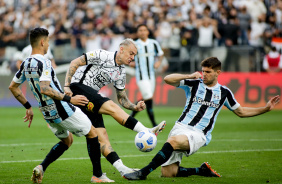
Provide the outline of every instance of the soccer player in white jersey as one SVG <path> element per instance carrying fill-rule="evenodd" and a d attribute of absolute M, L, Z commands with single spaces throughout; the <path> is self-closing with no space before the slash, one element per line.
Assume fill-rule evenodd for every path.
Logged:
<path fill-rule="evenodd" d="M 208 145 L 211 140 L 211 133 L 214 127 L 216 119 L 223 105 L 240 117 L 250 117 L 262 114 L 272 110 L 276 104 L 280 102 L 280 96 L 278 95 L 270 99 L 264 107 L 253 108 L 249 107 L 242 107 L 236 100 L 232 92 L 225 86 L 220 85 L 218 82 L 218 76 L 221 71 L 221 62 L 215 57 L 211 57 L 202 61 L 202 75 L 198 72 L 191 74 L 172 74 L 165 77 L 164 79 L 166 83 L 183 89 L 185 92 L 187 100 L 183 111 L 180 117 L 176 122 L 169 135 L 168 139 L 161 149 L 147 166 L 138 171 L 124 175 L 124 178 L 131 180 L 142 180 L 146 179 L 147 175 L 158 167 L 162 166 L 161 171 L 163 177 L 187 177 L 193 175 L 197 175 L 209 177 L 222 177 L 217 173 L 205 162 L 199 168 L 185 168 L 180 166 L 183 155 L 190 156 L 202 147 Z"/>
<path fill-rule="evenodd" d="M 32 48 L 32 54 L 24 60 L 19 70 L 15 75 L 9 87 L 12 93 L 15 97 L 26 109 L 25 122 L 29 120 L 29 128 L 33 119 L 33 112 L 32 108 L 19 87 L 26 79 L 35 97 L 38 102 L 39 108 L 42 113 L 44 118 L 50 126 L 51 130 L 61 141 L 54 145 L 41 164 L 37 166 L 33 169 L 32 180 L 35 183 L 42 183 L 43 175 L 49 165 L 56 160 L 72 145 L 73 139 L 73 134 L 79 137 L 84 135 L 86 137 L 88 153 L 93 166 L 93 175 L 91 179 L 93 183 L 100 182 L 115 182 L 109 179 L 106 175 L 102 173 L 100 161 L 101 154 L 97 134 L 89 119 L 87 117 L 80 109 L 73 105 L 79 105 L 84 106 L 88 104 L 88 100 L 85 96 L 79 95 L 71 97 L 63 94 L 60 84 L 51 65 L 51 61 L 42 56 L 46 53 L 49 46 L 49 31 L 43 28 L 36 28 L 30 31 L 30 41 Z"/>
<path fill-rule="evenodd" d="M 137 132 L 147 129 L 144 125 L 134 118 L 130 116 L 115 103 L 107 97 L 103 97 L 98 93 L 101 88 L 106 85 L 112 83 L 116 89 L 117 97 L 120 104 L 125 108 L 131 110 L 140 111 L 146 108 L 146 106 L 143 101 L 138 102 L 137 105 L 130 102 L 126 94 L 125 89 L 126 80 L 125 65 L 127 65 L 134 60 L 134 56 L 137 54 L 137 49 L 132 39 L 125 39 L 120 43 L 119 50 L 115 52 L 111 52 L 104 50 L 100 50 L 100 49 L 88 52 L 80 57 L 75 59 L 71 62 L 66 75 L 64 91 L 70 96 L 79 94 L 87 97 L 89 101 L 86 107 L 82 106 L 78 106 L 88 117 L 90 119 L 98 134 L 99 141 L 101 145 L 101 151 L 104 156 L 120 173 L 122 175 L 133 171 L 133 169 L 126 167 L 111 146 L 105 126 L 103 121 L 102 114 L 110 115 L 120 124 L 128 128 Z M 157 135 L 165 126 L 165 120 L 157 126 L 151 129 L 150 130 Z"/>
<path fill-rule="evenodd" d="M 156 125 L 153 109 L 153 96 L 155 89 L 155 70 L 160 66 L 163 59 L 164 52 L 162 50 L 159 44 L 156 40 L 148 38 L 149 34 L 148 27 L 144 24 L 142 24 L 137 27 L 137 35 L 139 39 L 135 41 L 138 53 L 135 57 L 135 63 L 130 64 L 131 66 L 135 66 L 136 70 L 135 74 L 138 87 L 141 93 L 147 109 L 147 113 L 151 122 L 153 126 L 157 126 Z M 138 111 L 132 111 L 131 116 L 134 117 Z"/>

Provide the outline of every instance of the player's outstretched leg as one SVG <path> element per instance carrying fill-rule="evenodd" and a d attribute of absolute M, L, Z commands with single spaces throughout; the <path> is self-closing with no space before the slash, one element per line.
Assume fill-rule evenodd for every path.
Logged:
<path fill-rule="evenodd" d="M 43 169 L 41 165 L 36 166 L 33 170 L 33 173 L 31 179 L 32 182 L 35 183 L 42 183 L 42 181 L 44 173 Z"/>
<path fill-rule="evenodd" d="M 162 122 L 158 125 L 157 126 L 150 129 L 146 127 L 140 122 L 134 118 L 130 116 L 116 104 L 113 101 L 109 100 L 103 104 L 99 110 L 100 115 L 101 114 L 105 114 L 110 115 L 120 124 L 125 127 L 137 132 L 139 132 L 143 130 L 148 129 L 156 135 L 158 135 L 164 128 L 166 124 L 165 121 Z"/>

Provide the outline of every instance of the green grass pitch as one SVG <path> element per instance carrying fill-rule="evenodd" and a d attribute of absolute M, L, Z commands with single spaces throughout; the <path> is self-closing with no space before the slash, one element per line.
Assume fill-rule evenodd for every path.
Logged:
<path fill-rule="evenodd" d="M 263 115 L 251 118 L 243 118 L 241 119 L 228 110 L 222 110 L 218 117 L 213 134 L 213 138 L 210 144 L 206 147 L 201 148 L 198 152 L 188 158 L 184 157 L 182 161 L 181 165 L 185 167 L 197 167 L 205 161 L 208 161 L 214 169 L 223 176 L 220 178 L 208 178 L 197 176 L 193 176 L 186 178 L 162 178 L 160 172 L 160 168 L 150 174 L 146 181 L 128 181 L 121 177 L 119 173 L 107 162 L 105 158 L 101 157 L 103 172 L 106 172 L 108 177 L 114 180 L 118 183 L 152 183 L 156 184 L 177 183 L 181 184 L 188 183 L 197 183 L 201 184 L 212 183 L 224 183 L 228 184 L 247 183 L 282 183 L 282 111 L 273 111 Z M 28 123 L 24 123 L 22 118 L 25 114 L 25 108 L 0 108 L 0 179 L 0 184 L 14 184 L 31 183 L 30 179 L 33 168 L 41 162 L 54 144 L 59 141 L 48 128 L 42 116 L 36 107 L 34 110 L 34 120 L 30 128 L 27 127 Z M 125 165 L 134 168 L 141 168 L 149 163 L 153 157 L 163 145 L 174 123 L 180 116 L 182 108 L 168 107 L 156 107 L 154 111 L 158 122 L 165 120 L 167 121 L 167 126 L 163 132 L 159 134 L 157 147 L 153 151 L 148 153 L 144 153 L 137 150 L 134 145 L 134 138 L 136 133 L 121 126 L 110 117 L 105 115 L 104 119 L 112 146 L 122 159 Z M 92 167 L 87 153 L 85 137 L 74 137 L 74 142 L 71 148 L 65 152 L 63 156 L 48 167 L 43 179 L 43 184 L 74 184 L 89 183 L 92 175 Z M 146 126 L 151 127 L 146 112 L 141 112 L 135 117 Z"/>

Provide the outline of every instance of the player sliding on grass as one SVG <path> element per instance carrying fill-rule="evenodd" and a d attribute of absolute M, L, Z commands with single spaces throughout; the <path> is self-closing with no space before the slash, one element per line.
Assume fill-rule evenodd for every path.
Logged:
<path fill-rule="evenodd" d="M 111 146 L 105 126 L 103 121 L 102 114 L 110 115 L 120 124 L 137 132 L 139 132 L 147 128 L 137 120 L 130 116 L 115 103 L 107 97 L 103 97 L 98 93 L 101 88 L 106 85 L 112 83 L 116 89 L 117 97 L 120 104 L 127 109 L 137 111 L 143 111 L 146 107 L 144 101 L 139 101 L 136 105 L 130 102 L 126 95 L 125 88 L 126 80 L 125 65 L 127 65 L 134 60 L 134 56 L 137 54 L 137 49 L 132 39 L 125 39 L 120 43 L 119 50 L 115 52 L 111 52 L 103 50 L 95 50 L 87 53 L 75 59 L 71 62 L 68 70 L 66 76 L 64 89 L 66 94 L 70 96 L 75 95 L 85 95 L 89 100 L 88 106 L 77 106 L 88 116 L 96 130 L 101 147 L 101 152 L 110 163 L 119 171 L 122 176 L 126 173 L 133 172 L 134 170 L 125 166 L 117 154 Z M 164 121 L 150 130 L 157 135 L 165 126 L 165 121 Z"/>
<path fill-rule="evenodd" d="M 58 80 L 49 60 L 44 58 L 49 46 L 49 31 L 43 28 L 36 28 L 30 31 L 30 41 L 32 48 L 32 54 L 23 61 L 19 70 L 15 75 L 9 87 L 12 93 L 19 102 L 27 109 L 26 111 L 25 122 L 29 120 L 29 128 L 33 118 L 33 113 L 32 108 L 19 87 L 26 79 L 39 105 L 39 108 L 43 115 L 45 120 L 49 123 L 51 130 L 61 141 L 54 145 L 41 164 L 37 166 L 33 169 L 32 180 L 35 183 L 42 183 L 43 175 L 49 165 L 56 160 L 72 145 L 73 139 L 73 134 L 79 137 L 84 135 L 86 138 L 88 152 L 93 168 L 93 175 L 91 179 L 92 183 L 115 182 L 109 179 L 106 175 L 102 173 L 100 161 L 101 154 L 100 147 L 95 129 L 85 114 L 78 108 L 77 108 L 71 104 L 83 106 L 88 103 L 88 99 L 85 96 L 79 95 L 72 97 L 63 94 Z"/>
<path fill-rule="evenodd" d="M 217 116 L 223 105 L 240 117 L 250 117 L 262 114 L 272 110 L 276 104 L 280 102 L 280 96 L 275 96 L 269 100 L 265 107 L 254 108 L 248 107 L 242 107 L 236 100 L 232 92 L 227 87 L 223 86 L 218 83 L 218 76 L 221 71 L 221 63 L 216 57 L 210 57 L 201 62 L 202 70 L 202 75 L 198 72 L 191 74 L 172 74 L 165 77 L 164 79 L 166 83 L 184 89 L 187 98 L 185 106 L 181 116 L 176 122 L 168 137 L 167 141 L 161 149 L 147 166 L 138 171 L 124 175 L 124 178 L 131 180 L 142 180 L 146 179 L 147 175 L 158 167 L 162 166 L 161 172 L 163 177 L 187 177 L 193 175 L 197 175 L 209 177 L 222 177 L 212 169 L 206 162 L 197 168 L 185 168 L 180 166 L 183 155 L 190 156 L 202 147 L 208 145 L 211 140 L 211 135 Z"/>

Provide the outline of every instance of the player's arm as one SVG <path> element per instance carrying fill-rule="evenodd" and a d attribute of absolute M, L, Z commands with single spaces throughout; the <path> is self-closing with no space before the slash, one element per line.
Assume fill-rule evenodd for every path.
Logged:
<path fill-rule="evenodd" d="M 163 60 L 164 55 L 162 55 L 158 57 L 158 61 L 155 62 L 154 67 L 154 68 L 158 69 L 160 66 Z"/>
<path fill-rule="evenodd" d="M 125 91 L 125 89 L 121 90 L 118 89 L 116 90 L 118 101 L 124 108 L 135 111 L 141 111 L 145 109 L 146 107 L 145 103 L 143 102 L 145 101 L 139 101 L 136 106 L 135 104 L 134 104 L 129 100 Z"/>
<path fill-rule="evenodd" d="M 164 81 L 168 84 L 174 86 L 178 86 L 180 85 L 180 81 L 186 79 L 198 79 L 202 77 L 202 76 L 199 72 L 195 72 L 191 74 L 172 74 L 165 76 Z"/>
<path fill-rule="evenodd" d="M 9 87 L 9 89 L 17 100 L 26 108 L 26 116 L 24 118 L 24 122 L 29 121 L 29 123 L 28 127 L 30 127 L 32 122 L 33 117 L 33 113 L 32 108 L 30 104 L 23 94 L 19 86 L 21 85 L 21 83 L 17 83 L 13 81 L 12 81 Z"/>
<path fill-rule="evenodd" d="M 239 106 L 236 110 L 233 111 L 237 116 L 242 117 L 250 117 L 259 115 L 267 112 L 272 110 L 275 106 L 277 104 L 280 102 L 280 96 L 278 95 L 276 96 L 271 98 L 264 107 L 259 107 L 255 108 L 249 107 L 243 107 Z"/>
<path fill-rule="evenodd" d="M 40 81 L 40 85 L 41 93 L 50 97 L 53 99 L 69 102 L 75 105 L 79 105 L 84 106 L 89 102 L 87 98 L 85 96 L 81 95 L 77 95 L 73 97 L 71 97 L 65 94 L 63 94 L 56 90 L 51 87 L 50 86 L 50 81 Z"/>
<path fill-rule="evenodd" d="M 71 79 L 74 74 L 78 68 L 79 66 L 83 66 L 86 65 L 86 59 L 85 55 L 83 55 L 71 61 L 69 68 L 67 71 L 66 75 L 65 80 L 64 90 L 66 95 L 71 96 L 72 96 L 72 93 L 69 87 L 71 82 Z"/>

